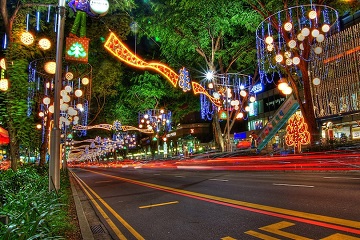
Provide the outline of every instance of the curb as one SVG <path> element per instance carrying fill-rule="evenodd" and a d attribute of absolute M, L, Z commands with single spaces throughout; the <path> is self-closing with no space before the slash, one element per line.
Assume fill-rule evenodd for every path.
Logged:
<path fill-rule="evenodd" d="M 94 240 L 93 234 L 90 228 L 90 226 L 87 219 L 80 200 L 78 193 L 75 187 L 74 186 L 74 181 L 73 177 L 70 173 L 70 178 L 71 188 L 73 196 L 79 223 L 80 228 L 82 237 L 83 240 Z"/>

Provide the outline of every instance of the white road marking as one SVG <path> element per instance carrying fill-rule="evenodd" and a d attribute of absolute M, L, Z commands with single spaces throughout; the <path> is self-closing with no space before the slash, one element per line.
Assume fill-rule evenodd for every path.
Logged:
<path fill-rule="evenodd" d="M 360 178 L 354 177 L 324 177 L 322 178 L 331 179 L 345 179 L 356 180 L 360 180 Z"/>
<path fill-rule="evenodd" d="M 210 179 L 208 180 L 215 181 L 220 181 L 227 182 L 229 180 L 225 179 Z"/>
<path fill-rule="evenodd" d="M 314 188 L 314 186 L 308 185 L 301 185 L 287 184 L 280 184 L 274 183 L 272 184 L 278 186 L 282 186 L 297 187 L 303 187 L 310 188 Z"/>

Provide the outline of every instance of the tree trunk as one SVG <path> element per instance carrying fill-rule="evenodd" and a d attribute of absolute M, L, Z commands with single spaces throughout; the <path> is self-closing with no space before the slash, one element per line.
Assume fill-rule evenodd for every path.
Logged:
<path fill-rule="evenodd" d="M 213 117 L 213 127 L 215 131 L 215 137 L 214 135 L 215 141 L 220 147 L 222 152 L 226 151 L 225 150 L 225 148 L 224 139 L 222 135 L 222 131 L 220 125 L 218 113 L 216 110 Z"/>
<path fill-rule="evenodd" d="M 18 161 L 20 160 L 19 145 L 18 141 L 17 140 L 17 136 L 16 130 L 13 125 L 14 125 L 11 119 L 9 117 L 7 122 L 9 135 L 10 141 L 9 148 L 10 146 L 10 153 L 9 158 L 10 156 L 11 166 L 12 170 L 17 171 L 18 165 Z"/>

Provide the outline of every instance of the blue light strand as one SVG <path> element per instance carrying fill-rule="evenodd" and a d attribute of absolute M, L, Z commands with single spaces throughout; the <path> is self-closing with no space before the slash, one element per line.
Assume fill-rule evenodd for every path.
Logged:
<path fill-rule="evenodd" d="M 26 16 L 26 30 L 28 33 L 29 29 L 29 22 L 30 16 L 28 13 Z"/>
<path fill-rule="evenodd" d="M 39 32 L 40 30 L 40 11 L 37 11 L 36 14 L 36 31 Z"/>

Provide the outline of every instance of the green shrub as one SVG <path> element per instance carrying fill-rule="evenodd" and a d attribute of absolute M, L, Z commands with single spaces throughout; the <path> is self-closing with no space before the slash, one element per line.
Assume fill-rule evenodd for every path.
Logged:
<path fill-rule="evenodd" d="M 39 171 L 34 167 L 24 167 L 15 172 L 9 170 L 0 173 L 0 194 L 4 199 L 0 211 L 0 215 L 7 215 L 9 218 L 9 222 L 7 225 L 0 223 L 0 239 L 8 240 L 33 239 L 66 239 L 60 235 L 75 228 L 70 223 L 68 215 L 68 206 L 71 193 L 69 179 L 67 171 L 61 172 L 61 188 L 58 193 L 54 191 L 49 192 L 48 187 L 48 174 L 43 171 Z"/>

